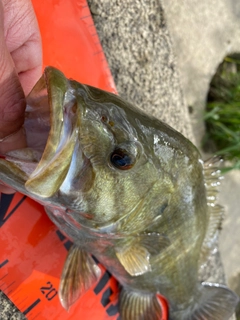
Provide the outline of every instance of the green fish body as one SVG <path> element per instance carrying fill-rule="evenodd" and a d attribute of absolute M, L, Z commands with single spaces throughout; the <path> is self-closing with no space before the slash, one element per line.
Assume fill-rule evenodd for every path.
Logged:
<path fill-rule="evenodd" d="M 229 320 L 238 301 L 237 296 L 227 288 L 218 284 L 198 282 L 198 272 L 202 262 L 209 250 L 211 240 L 215 235 L 221 216 L 221 211 L 215 204 L 215 187 L 217 183 L 217 171 L 210 164 L 204 164 L 196 147 L 178 132 L 159 120 L 150 116 L 113 94 L 66 79 L 64 75 L 56 69 L 48 67 L 28 98 L 25 125 L 28 149 L 11 151 L 0 160 L 0 180 L 44 205 L 46 211 L 50 218 L 74 243 L 68 255 L 63 271 L 60 287 L 60 299 L 66 310 L 99 279 L 100 270 L 91 255 L 95 256 L 116 278 L 122 286 L 119 298 L 119 309 L 122 320 L 153 320 L 161 319 L 161 309 L 157 299 L 157 293 L 164 295 L 169 303 L 169 320 Z"/>

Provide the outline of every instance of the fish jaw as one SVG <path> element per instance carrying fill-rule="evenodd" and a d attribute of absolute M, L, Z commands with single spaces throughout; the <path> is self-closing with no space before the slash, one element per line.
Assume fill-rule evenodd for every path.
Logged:
<path fill-rule="evenodd" d="M 25 184 L 26 189 L 33 194 L 39 194 L 43 198 L 49 198 L 55 194 L 64 180 L 69 168 L 74 148 L 78 133 L 79 108 L 77 108 L 76 99 L 73 90 L 71 90 L 69 82 L 60 71 L 50 67 L 46 68 L 43 76 L 47 87 L 50 113 L 50 117 L 51 127 L 45 149 L 41 158 L 37 166 Z"/>
<path fill-rule="evenodd" d="M 33 198 L 42 199 L 51 198 L 59 189 L 67 174 L 71 161 L 74 148 L 78 134 L 78 127 L 80 119 L 80 112 L 76 102 L 74 91 L 71 87 L 70 81 L 59 71 L 52 67 L 47 67 L 39 80 L 27 98 L 27 104 L 24 127 L 26 135 L 27 148 L 19 150 L 14 150 L 6 154 L 0 156 L 0 180 L 5 184 Z"/>

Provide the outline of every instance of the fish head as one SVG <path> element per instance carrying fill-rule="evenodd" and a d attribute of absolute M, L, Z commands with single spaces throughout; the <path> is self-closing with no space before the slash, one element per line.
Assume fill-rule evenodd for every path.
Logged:
<path fill-rule="evenodd" d="M 56 208 L 75 221 L 76 225 L 83 226 L 104 233 L 131 233 L 133 228 L 140 232 L 160 219 L 177 189 L 176 180 L 180 176 L 179 171 L 184 166 L 189 169 L 190 164 L 198 160 L 198 153 L 190 142 L 174 130 L 162 122 L 146 114 L 117 96 L 107 92 L 68 79 L 58 70 L 52 67 L 48 67 L 27 98 L 28 105 L 24 124 L 28 148 L 21 150 L 14 150 L 0 158 L 0 180 L 19 191 L 26 194 L 49 208 Z"/>

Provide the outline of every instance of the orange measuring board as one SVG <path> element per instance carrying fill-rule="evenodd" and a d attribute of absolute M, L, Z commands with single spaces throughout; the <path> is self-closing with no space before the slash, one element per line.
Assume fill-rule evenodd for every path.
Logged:
<path fill-rule="evenodd" d="M 32 0 L 33 5 L 37 16 L 42 38 L 43 54 L 43 67 L 49 66 L 53 66 L 61 70 L 67 78 L 72 78 L 80 82 L 97 87 L 110 92 L 116 93 L 116 89 L 99 39 L 94 25 L 88 5 L 86 0 Z"/>
<path fill-rule="evenodd" d="M 42 206 L 23 195 L 17 193 L 14 195 L 2 195 L 0 218 L 0 241 L 1 245 L 0 258 L 0 288 L 14 303 L 18 308 L 29 320 L 68 319 L 117 319 L 117 300 L 118 284 L 108 271 L 101 266 L 102 274 L 99 282 L 71 307 L 70 311 L 66 311 L 61 305 L 58 296 L 59 281 L 63 265 L 67 252 L 71 245 L 71 243 L 52 223 L 48 218 Z"/>
<path fill-rule="evenodd" d="M 67 311 L 61 306 L 58 296 L 58 290 L 61 272 L 68 251 L 72 243 L 64 236 L 48 218 L 42 206 L 23 195 L 17 193 L 13 195 L 2 195 L 0 209 L 0 288 L 5 294 L 29 320 L 71 320 L 88 319 L 95 320 L 120 319 L 118 312 L 117 299 L 119 290 L 117 281 L 103 266 L 99 265 L 102 271 L 100 280 Z M 115 93 L 116 89 L 109 69 L 86 1 L 82 0 L 32 0 L 37 16 L 42 37 L 43 49 L 43 66 L 52 65 L 63 71 L 67 77 L 73 78 L 81 82 Z M 167 320 L 167 304 L 165 299 L 159 295 L 159 299 L 163 312 L 162 320 Z"/>

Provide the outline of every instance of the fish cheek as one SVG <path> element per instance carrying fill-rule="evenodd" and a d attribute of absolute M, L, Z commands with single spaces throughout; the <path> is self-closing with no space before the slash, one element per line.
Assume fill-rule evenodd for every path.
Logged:
<path fill-rule="evenodd" d="M 76 191 L 76 192 L 80 191 L 82 193 L 87 192 L 92 188 L 94 183 L 95 177 L 96 176 L 92 166 L 90 162 L 88 162 L 88 165 L 74 177 L 71 183 L 72 187 L 72 189 Z"/>
<path fill-rule="evenodd" d="M 101 167 L 101 168 L 105 166 L 107 161 L 106 160 L 108 155 L 113 148 L 114 142 L 114 138 L 111 132 L 105 128 L 103 124 L 98 121 L 89 120 L 85 120 L 82 124 L 79 135 L 79 139 L 82 150 L 84 154 L 90 161 L 94 169 L 97 167 Z"/>
<path fill-rule="evenodd" d="M 88 161 L 88 165 L 81 171 L 75 174 L 69 182 L 72 185 L 66 190 L 62 189 L 62 191 L 60 188 L 60 193 L 59 195 L 63 204 L 69 209 L 71 210 L 78 211 L 78 210 L 82 211 L 84 205 L 86 194 L 90 193 L 91 191 L 94 187 L 95 176 L 96 176 L 94 171 L 91 165 Z"/>

